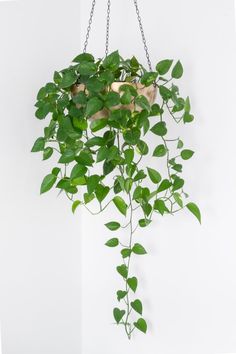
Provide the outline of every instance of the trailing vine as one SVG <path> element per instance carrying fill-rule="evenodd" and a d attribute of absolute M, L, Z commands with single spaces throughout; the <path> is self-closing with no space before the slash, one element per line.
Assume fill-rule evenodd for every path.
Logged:
<path fill-rule="evenodd" d="M 136 328 L 146 334 L 147 323 L 143 316 L 143 302 L 135 295 L 138 290 L 138 280 L 131 270 L 132 257 L 147 254 L 144 246 L 135 240 L 135 233 L 148 226 L 152 222 L 154 213 L 161 215 L 168 214 L 172 215 L 186 208 L 201 222 L 200 210 L 195 203 L 187 201 L 188 196 L 184 189 L 184 181 L 182 177 L 183 161 L 190 159 L 195 154 L 192 150 L 184 148 L 184 143 L 179 137 L 175 138 L 169 136 L 167 121 L 173 121 L 178 124 L 182 122 L 186 124 L 192 122 L 194 118 L 191 112 L 190 99 L 181 97 L 174 80 L 181 78 L 183 73 L 182 63 L 167 59 L 160 61 L 153 72 L 147 71 L 134 57 L 125 61 L 116 50 L 102 60 L 95 61 L 94 57 L 87 53 L 80 54 L 73 60 L 73 64 L 67 68 L 54 73 L 53 82 L 49 82 L 38 91 L 35 116 L 41 120 L 50 115 L 50 122 L 44 129 L 44 134 L 35 141 L 31 152 L 42 152 L 44 161 L 57 154 L 56 161 L 50 173 L 45 176 L 39 192 L 44 193 L 55 187 L 66 195 L 72 203 L 72 211 L 75 212 L 78 206 L 84 207 L 93 215 L 100 214 L 113 204 L 120 215 L 124 217 L 124 223 L 112 219 L 104 225 L 113 233 L 118 232 L 117 236 L 109 239 L 105 245 L 111 248 L 120 248 L 122 262 L 115 268 L 123 280 L 123 285 L 116 293 L 119 304 L 113 311 L 115 323 L 123 327 L 129 339 Z M 151 151 L 148 142 L 151 138 L 150 134 L 154 135 L 156 147 Z M 157 91 L 157 103 L 153 103 L 149 94 Z M 127 235 L 124 242 L 119 232 L 127 229 Z M 142 94 L 141 89 L 150 89 L 147 94 Z M 152 166 L 149 165 L 150 157 L 152 157 Z"/>

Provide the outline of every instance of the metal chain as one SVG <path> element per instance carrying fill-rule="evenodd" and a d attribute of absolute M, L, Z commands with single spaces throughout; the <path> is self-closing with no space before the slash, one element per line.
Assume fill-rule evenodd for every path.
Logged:
<path fill-rule="evenodd" d="M 93 0 L 92 2 L 92 6 L 91 8 L 89 20 L 87 30 L 84 44 L 83 53 L 85 53 L 87 49 L 88 42 L 91 29 L 91 27 L 93 19 L 94 11 L 96 3 L 96 0 Z"/>
<path fill-rule="evenodd" d="M 110 18 L 111 4 L 111 0 L 108 0 L 107 5 L 107 12 L 106 29 L 106 41 L 105 52 L 105 56 L 107 56 L 109 51 L 109 42 L 110 26 Z"/>
<path fill-rule="evenodd" d="M 152 66 L 150 57 L 148 49 L 146 40 L 142 23 L 142 19 L 141 18 L 139 9 L 138 5 L 137 0 L 134 0 L 134 3 L 136 11 L 137 17 L 139 24 L 141 34 L 143 42 L 144 48 L 145 51 L 148 64 L 149 70 L 152 71 Z"/>

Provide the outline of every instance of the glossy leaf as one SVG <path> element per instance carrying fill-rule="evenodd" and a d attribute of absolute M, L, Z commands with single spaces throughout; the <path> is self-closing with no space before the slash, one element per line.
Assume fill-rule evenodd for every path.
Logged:
<path fill-rule="evenodd" d="M 181 151 L 181 156 L 183 160 L 187 160 L 191 158 L 193 156 L 194 152 L 194 151 L 186 149 Z"/>
<path fill-rule="evenodd" d="M 145 249 L 141 244 L 137 243 L 135 243 L 132 249 L 132 252 L 138 255 L 143 255 L 147 253 Z"/>
<path fill-rule="evenodd" d="M 109 230 L 114 231 L 118 230 L 120 227 L 120 223 L 113 221 L 111 222 L 105 224 L 105 225 Z"/>
<path fill-rule="evenodd" d="M 125 216 L 126 216 L 127 211 L 128 207 L 123 198 L 119 196 L 115 196 L 113 199 L 113 202 L 119 211 Z"/>
<path fill-rule="evenodd" d="M 40 194 L 42 194 L 48 191 L 52 188 L 55 183 L 57 179 L 57 177 L 53 174 L 47 174 L 49 175 L 45 176 L 42 182 L 40 190 Z"/>
<path fill-rule="evenodd" d="M 131 306 L 135 311 L 141 315 L 142 315 L 143 309 L 142 302 L 138 299 L 134 300 L 132 303 L 131 301 Z"/>
<path fill-rule="evenodd" d="M 113 238 L 109 240 L 105 243 L 106 246 L 111 247 L 115 247 L 119 245 L 119 241 L 118 238 Z"/>
<path fill-rule="evenodd" d="M 159 172 L 151 168 L 147 168 L 148 174 L 151 180 L 154 184 L 158 184 L 161 180 L 161 176 Z"/>
<path fill-rule="evenodd" d="M 168 59 L 164 59 L 166 60 L 163 60 L 158 63 L 157 62 L 156 68 L 157 72 L 161 75 L 165 75 L 169 70 L 173 62 L 173 60 Z"/>
<path fill-rule="evenodd" d="M 138 285 L 138 281 L 136 277 L 132 277 L 127 279 L 127 283 L 130 288 L 133 292 L 137 292 L 136 291 Z"/>
<path fill-rule="evenodd" d="M 121 310 L 117 308 L 114 308 L 113 313 L 114 318 L 117 324 L 119 324 L 122 319 L 123 318 L 125 314 L 125 310 Z"/>
<path fill-rule="evenodd" d="M 136 322 L 134 322 L 134 326 L 139 330 L 144 333 L 148 332 L 147 331 L 147 325 L 146 321 L 142 318 L 141 318 Z"/>
<path fill-rule="evenodd" d="M 151 131 L 155 134 L 159 136 L 165 136 L 167 133 L 166 123 L 162 121 L 157 123 L 151 128 Z"/>
<path fill-rule="evenodd" d="M 196 204 L 192 202 L 191 202 L 186 205 L 186 206 L 191 213 L 198 219 L 199 223 L 201 223 L 201 214 L 200 210 Z"/>

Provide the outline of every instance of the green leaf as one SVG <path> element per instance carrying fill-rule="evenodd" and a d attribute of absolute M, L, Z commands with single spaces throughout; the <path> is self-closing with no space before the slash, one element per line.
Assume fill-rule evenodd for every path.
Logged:
<path fill-rule="evenodd" d="M 80 62 L 79 68 L 79 70 L 78 68 L 80 74 L 82 75 L 89 76 L 95 74 L 97 70 L 96 64 L 92 62 L 82 62 L 81 64 Z"/>
<path fill-rule="evenodd" d="M 196 204 L 192 202 L 191 202 L 186 205 L 186 206 L 191 213 L 197 218 L 200 224 L 201 224 L 201 214 L 200 210 Z"/>
<path fill-rule="evenodd" d="M 120 56 L 118 51 L 115 51 L 110 54 L 103 60 L 102 65 L 105 69 L 108 69 L 112 71 L 116 71 L 119 67 L 120 61 Z"/>
<path fill-rule="evenodd" d="M 102 185 L 100 184 L 99 184 L 96 189 L 95 194 L 97 198 L 100 203 L 105 199 L 108 194 L 110 190 L 110 188 Z"/>
<path fill-rule="evenodd" d="M 101 137 L 99 136 L 95 136 L 93 137 L 88 140 L 87 141 L 85 144 L 85 146 L 90 148 L 96 146 L 101 146 L 105 144 L 105 140 Z"/>
<path fill-rule="evenodd" d="M 137 128 L 133 128 L 130 130 L 126 130 L 123 134 L 123 135 L 125 142 L 131 145 L 136 145 L 138 143 L 141 133 L 139 129 Z"/>
<path fill-rule="evenodd" d="M 185 112 L 190 113 L 191 107 L 190 100 L 188 96 L 185 101 L 184 108 Z"/>
<path fill-rule="evenodd" d="M 184 145 L 183 141 L 179 139 L 177 144 L 177 148 L 180 149 L 182 149 Z"/>
<path fill-rule="evenodd" d="M 57 167 L 56 167 L 52 169 L 52 173 L 53 175 L 58 176 L 58 174 L 59 174 L 61 169 Z"/>
<path fill-rule="evenodd" d="M 114 106 L 119 105 L 120 101 L 120 97 L 119 93 L 111 91 L 110 93 L 109 91 L 105 99 L 105 106 L 109 108 Z"/>
<path fill-rule="evenodd" d="M 81 151 L 79 155 L 79 156 L 76 157 L 76 161 L 80 164 L 88 166 L 92 166 L 92 165 L 94 161 L 91 153 L 90 153 L 86 151 Z"/>
<path fill-rule="evenodd" d="M 35 142 L 31 150 L 31 152 L 36 152 L 43 151 L 45 146 L 45 139 L 43 137 L 39 137 Z"/>
<path fill-rule="evenodd" d="M 101 146 L 98 151 L 97 156 L 97 162 L 101 162 L 101 161 L 105 160 L 108 155 L 108 152 L 109 150 L 107 146 Z"/>
<path fill-rule="evenodd" d="M 142 170 L 138 171 L 139 172 L 135 175 L 134 179 L 134 183 L 135 182 L 139 180 L 143 179 L 147 176 L 146 175 L 143 170 Z"/>
<path fill-rule="evenodd" d="M 181 151 L 181 156 L 183 160 L 187 160 L 191 158 L 193 156 L 194 152 L 194 151 L 186 149 Z"/>
<path fill-rule="evenodd" d="M 168 189 L 172 185 L 170 181 L 166 179 L 164 179 L 159 186 L 157 190 L 158 194 L 159 193 Z"/>
<path fill-rule="evenodd" d="M 166 123 L 162 121 L 157 123 L 151 128 L 151 131 L 155 134 L 159 136 L 163 136 L 167 134 L 167 132 Z"/>
<path fill-rule="evenodd" d="M 148 226 L 151 222 L 151 220 L 145 219 L 140 219 L 139 221 L 139 225 L 140 227 L 144 227 Z"/>
<path fill-rule="evenodd" d="M 173 60 L 168 59 L 164 59 L 166 60 L 163 60 L 158 63 L 157 62 L 156 68 L 157 72 L 161 75 L 165 75 L 169 70 L 173 62 Z"/>
<path fill-rule="evenodd" d="M 160 95 L 162 96 L 163 100 L 168 101 L 172 96 L 172 92 L 166 87 L 162 85 L 159 88 Z"/>
<path fill-rule="evenodd" d="M 117 308 L 114 308 L 113 313 L 113 315 L 117 324 L 119 324 L 122 319 L 123 318 L 125 314 L 125 310 L 121 310 Z"/>
<path fill-rule="evenodd" d="M 70 178 L 73 179 L 79 177 L 81 177 L 85 175 L 87 171 L 87 167 L 83 166 L 85 165 L 76 164 L 71 171 Z"/>
<path fill-rule="evenodd" d="M 183 67 L 180 61 L 178 61 L 173 68 L 172 72 L 171 74 L 172 78 L 178 79 L 182 77 L 183 73 Z"/>
<path fill-rule="evenodd" d="M 119 196 L 115 196 L 113 199 L 113 202 L 119 211 L 125 216 L 126 216 L 127 212 L 128 206 L 125 202 L 123 198 Z"/>
<path fill-rule="evenodd" d="M 81 203 L 81 201 L 77 200 L 73 202 L 72 207 L 72 211 L 74 214 L 77 208 Z"/>
<path fill-rule="evenodd" d="M 132 100 L 132 96 L 130 92 L 131 91 L 126 90 L 128 91 L 125 91 L 122 95 L 120 99 L 121 104 L 126 105 L 130 104 Z"/>
<path fill-rule="evenodd" d="M 129 164 L 133 161 L 134 157 L 134 150 L 130 148 L 131 149 L 127 149 L 124 151 L 125 161 L 126 164 Z"/>
<path fill-rule="evenodd" d="M 73 59 L 72 61 L 77 63 L 88 62 L 94 62 L 94 58 L 93 55 L 92 55 L 88 53 L 83 53 L 81 54 L 80 54 Z"/>
<path fill-rule="evenodd" d="M 126 279 L 128 275 L 128 269 L 126 265 L 122 264 L 122 265 L 116 267 L 118 268 L 116 268 L 118 273 L 124 278 Z"/>
<path fill-rule="evenodd" d="M 134 300 L 132 303 L 131 301 L 131 306 L 135 311 L 141 315 L 142 315 L 143 309 L 142 302 L 138 299 Z"/>
<path fill-rule="evenodd" d="M 148 145 L 142 140 L 139 140 L 138 144 L 137 145 L 138 153 L 139 151 L 140 155 L 147 155 L 149 151 Z"/>
<path fill-rule="evenodd" d="M 134 322 L 134 326 L 139 330 L 144 333 L 146 333 L 147 329 L 147 325 L 146 321 L 142 318 L 141 318 L 136 322 Z"/>
<path fill-rule="evenodd" d="M 136 145 L 138 142 L 141 134 L 139 129 L 137 128 L 133 128 L 130 130 L 126 130 L 123 135 L 125 142 L 131 145 Z"/>
<path fill-rule="evenodd" d="M 93 175 L 87 178 L 87 189 L 89 194 L 92 194 L 94 192 L 98 185 L 100 180 L 100 176 L 95 174 L 96 175 Z"/>
<path fill-rule="evenodd" d="M 185 112 L 183 116 L 183 119 L 184 123 L 190 123 L 194 120 L 194 116 L 190 114 L 187 112 Z"/>
<path fill-rule="evenodd" d="M 147 253 L 145 249 L 141 244 L 137 243 L 135 243 L 132 249 L 132 252 L 138 255 L 143 255 Z"/>
<path fill-rule="evenodd" d="M 154 184 L 158 184 L 161 180 L 161 176 L 159 172 L 151 168 L 147 168 L 148 174 L 151 180 Z"/>
<path fill-rule="evenodd" d="M 158 211 L 161 215 L 164 215 L 165 212 L 169 213 L 169 211 L 165 204 L 163 200 L 159 199 L 157 199 L 156 201 L 155 199 L 154 205 L 154 209 Z"/>
<path fill-rule="evenodd" d="M 95 97 L 92 97 L 87 103 L 85 115 L 89 117 L 93 115 L 99 111 L 103 108 L 103 103 L 99 98 Z"/>
<path fill-rule="evenodd" d="M 92 201 L 95 197 L 94 194 L 84 193 L 84 200 L 85 204 L 87 204 Z"/>
<path fill-rule="evenodd" d="M 60 158 L 58 162 L 61 163 L 68 163 L 73 161 L 75 157 L 75 155 L 74 151 L 70 150 L 70 149 L 66 150 L 65 151 Z"/>
<path fill-rule="evenodd" d="M 161 144 L 157 146 L 154 151 L 153 154 L 154 157 L 162 157 L 166 155 L 167 151 L 167 150 L 164 144 Z"/>
<path fill-rule="evenodd" d="M 98 93 L 102 91 L 104 87 L 104 83 L 98 79 L 94 77 L 90 77 L 92 78 L 89 78 L 86 84 L 86 86 L 87 90 L 91 92 L 95 92 Z"/>
<path fill-rule="evenodd" d="M 174 195 L 173 196 L 177 204 L 182 208 L 183 208 L 183 202 L 180 194 L 176 192 L 172 194 Z"/>
<path fill-rule="evenodd" d="M 42 105 L 40 105 L 40 107 L 36 110 L 35 114 L 36 118 L 40 119 L 44 119 L 50 111 L 51 110 L 51 106 L 50 103 L 46 102 L 48 103 L 46 103 Z"/>
<path fill-rule="evenodd" d="M 143 109 L 148 110 L 146 111 L 150 111 L 150 104 L 146 97 L 142 95 L 140 95 L 135 98 L 135 103 L 140 107 Z"/>
<path fill-rule="evenodd" d="M 120 223 L 114 221 L 112 222 L 106 223 L 105 225 L 109 230 L 114 231 L 118 230 L 120 227 Z"/>
<path fill-rule="evenodd" d="M 144 86 L 149 86 L 155 82 L 158 75 L 158 73 L 156 72 L 145 72 L 142 77 L 141 80 L 141 84 L 146 85 Z"/>
<path fill-rule="evenodd" d="M 57 179 L 57 177 L 53 174 L 47 174 L 49 175 L 45 176 L 42 182 L 40 190 L 40 194 L 42 194 L 48 191 L 52 188 L 55 183 Z"/>
<path fill-rule="evenodd" d="M 82 92 L 79 92 L 75 95 L 73 97 L 73 101 L 75 104 L 79 104 L 84 105 L 87 103 L 87 97 L 85 93 L 86 92 L 80 91 Z"/>
<path fill-rule="evenodd" d="M 125 297 L 127 295 L 127 291 L 118 290 L 117 293 L 117 300 L 119 301 Z"/>
<path fill-rule="evenodd" d="M 105 243 L 106 246 L 111 247 L 115 247 L 119 245 L 119 241 L 118 238 L 113 238 L 109 240 Z"/>
<path fill-rule="evenodd" d="M 53 152 L 53 148 L 49 147 L 46 147 L 43 152 L 43 160 L 47 160 L 48 159 L 52 156 Z"/>
<path fill-rule="evenodd" d="M 131 277 L 133 278 L 128 278 L 127 281 L 127 283 L 130 288 L 133 292 L 137 292 L 136 291 L 138 285 L 138 281 L 136 277 Z"/>
<path fill-rule="evenodd" d="M 121 250 L 121 254 L 123 258 L 125 258 L 130 257 L 130 256 L 132 252 L 132 250 L 128 248 L 125 248 Z"/>
<path fill-rule="evenodd" d="M 182 188 L 184 184 L 184 180 L 177 176 L 176 176 L 173 183 L 173 191 L 174 191 L 178 190 Z"/>
<path fill-rule="evenodd" d="M 77 76 L 75 72 L 71 71 L 67 71 L 65 74 L 64 72 L 60 85 L 61 88 L 66 88 L 72 86 L 77 80 Z"/>

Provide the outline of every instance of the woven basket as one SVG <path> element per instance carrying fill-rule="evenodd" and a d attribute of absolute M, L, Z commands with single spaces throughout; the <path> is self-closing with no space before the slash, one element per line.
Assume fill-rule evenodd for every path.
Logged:
<path fill-rule="evenodd" d="M 145 96 L 151 105 L 153 104 L 156 98 L 157 90 L 157 88 L 153 85 L 151 85 L 147 87 L 139 83 L 119 82 L 115 82 L 111 84 L 111 91 L 119 93 L 121 92 L 119 90 L 122 85 L 127 84 L 133 86 L 137 91 L 139 95 L 141 95 Z M 104 118 L 107 118 L 109 115 L 109 110 L 105 108 L 93 115 L 90 119 L 93 120 Z M 125 105 L 119 104 L 121 105 L 114 106 L 110 109 L 128 109 L 132 111 L 135 109 L 139 111 L 143 110 L 141 108 L 137 106 L 135 107 L 134 103 L 130 103 L 132 104 Z M 79 84 L 81 85 L 73 85 L 72 90 L 72 95 L 76 95 L 77 93 L 85 90 L 85 85 L 83 84 Z M 80 105 L 77 106 L 80 107 Z"/>

